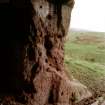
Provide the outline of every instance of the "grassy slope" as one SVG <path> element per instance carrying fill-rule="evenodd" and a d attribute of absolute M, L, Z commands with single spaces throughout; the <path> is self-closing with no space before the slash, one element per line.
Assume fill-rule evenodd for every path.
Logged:
<path fill-rule="evenodd" d="M 101 94 L 101 92 L 105 92 L 105 41 L 103 40 L 105 37 L 105 33 L 99 33 L 79 32 L 71 32 L 67 39 L 69 39 L 65 44 L 65 63 L 68 67 L 70 71 L 74 76 L 76 78 L 82 82 L 82 83 L 86 85 L 91 89 L 97 94 Z M 82 38 L 85 36 L 86 36 L 86 38 Z M 82 39 L 84 40 L 81 40 Z"/>

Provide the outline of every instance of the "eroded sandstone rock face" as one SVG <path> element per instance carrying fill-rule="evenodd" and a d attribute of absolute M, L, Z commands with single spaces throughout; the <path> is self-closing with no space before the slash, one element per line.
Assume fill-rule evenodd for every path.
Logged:
<path fill-rule="evenodd" d="M 70 81 L 65 72 L 64 61 L 64 39 L 67 32 L 70 21 L 71 13 L 74 4 L 74 0 L 32 0 L 28 2 L 28 3 L 25 7 L 26 10 L 25 15 L 26 20 L 25 21 L 26 23 L 25 28 L 27 32 L 27 34 L 25 37 L 21 37 L 23 38 L 21 43 L 19 42 L 20 47 L 18 48 L 19 52 L 20 52 L 18 56 L 19 58 L 19 63 L 17 67 L 17 81 L 19 81 L 16 85 L 17 92 L 15 96 L 13 96 L 13 98 L 4 97 L 4 98 L 3 105 L 24 105 L 22 104 L 29 105 L 72 105 L 73 103 L 72 96 L 73 98 L 73 92 L 71 88 Z M 13 100 L 14 101 L 9 101 L 9 100 Z"/>
<path fill-rule="evenodd" d="M 33 51 L 33 54 L 32 59 L 28 58 L 26 58 L 30 56 L 30 51 L 28 55 L 27 53 L 27 48 L 25 53 L 27 55 L 24 59 L 26 61 L 24 62 L 25 66 L 24 72 L 24 76 L 27 82 L 31 83 L 35 92 L 36 93 L 31 93 L 32 96 L 31 103 L 33 103 L 36 105 L 55 104 L 61 103 L 62 104 L 71 104 L 72 91 L 71 91 L 70 87 L 67 82 L 69 80 L 67 79 L 62 79 L 67 77 L 66 76 L 62 76 L 64 72 L 64 52 L 63 47 L 64 41 L 64 37 L 67 31 L 68 26 L 70 21 L 70 14 L 72 9 L 73 1 L 66 1 L 64 4 L 63 1 L 57 1 L 51 0 L 53 1 L 37 0 L 32 0 L 33 12 L 31 28 L 34 28 L 30 31 L 33 31 L 33 37 L 31 34 L 30 39 L 30 41 L 31 45 L 26 47 L 32 51 Z M 26 72 L 28 71 L 29 73 L 29 68 L 32 74 L 28 73 Z M 29 63 L 34 62 L 34 64 L 32 64 Z M 58 73 L 59 75 L 56 74 Z"/>

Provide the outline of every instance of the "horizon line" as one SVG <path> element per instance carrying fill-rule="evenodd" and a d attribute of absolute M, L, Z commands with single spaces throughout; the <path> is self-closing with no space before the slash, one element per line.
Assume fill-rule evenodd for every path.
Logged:
<path fill-rule="evenodd" d="M 75 31 L 80 32 L 78 31 L 89 32 L 100 32 L 105 33 L 105 31 L 92 30 L 85 29 L 81 28 L 69 28 L 69 31 Z"/>

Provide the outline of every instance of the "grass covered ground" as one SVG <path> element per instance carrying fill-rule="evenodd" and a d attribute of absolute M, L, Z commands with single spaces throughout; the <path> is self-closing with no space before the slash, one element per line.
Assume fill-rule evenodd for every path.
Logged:
<path fill-rule="evenodd" d="M 67 37 L 65 45 L 65 63 L 68 68 L 68 71 L 69 69 L 71 74 L 82 83 L 86 85 L 92 92 L 98 95 L 101 95 L 105 93 L 105 33 L 86 32 L 85 32 L 70 32 L 70 33 Z"/>

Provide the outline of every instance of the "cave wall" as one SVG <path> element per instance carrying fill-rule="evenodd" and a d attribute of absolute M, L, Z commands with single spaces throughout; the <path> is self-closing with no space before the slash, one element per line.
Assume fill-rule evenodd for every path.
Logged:
<path fill-rule="evenodd" d="M 0 68 L 1 66 L 0 73 L 0 95 L 4 97 L 5 96 L 13 96 L 17 102 L 24 104 L 31 105 L 40 105 L 57 104 L 57 105 L 65 103 L 65 105 L 71 105 L 72 101 L 72 91 L 70 86 L 70 82 L 65 72 L 64 61 L 64 39 L 67 33 L 69 24 L 70 22 L 71 12 L 74 4 L 74 0 L 65 0 L 67 1 L 60 0 L 59 2 L 55 0 L 40 0 L 24 1 L 16 0 L 12 0 L 7 4 L 2 4 L 0 7 L 2 9 L 0 13 L 1 13 L 0 21 L 1 31 L 2 34 L 0 40 L 0 58 L 1 56 L 0 63 Z M 9 104 L 12 105 L 14 104 Z"/>

